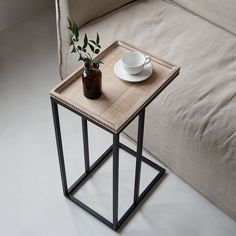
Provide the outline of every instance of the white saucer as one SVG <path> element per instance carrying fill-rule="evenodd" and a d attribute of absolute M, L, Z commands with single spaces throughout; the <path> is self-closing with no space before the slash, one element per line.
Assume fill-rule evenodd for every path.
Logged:
<path fill-rule="evenodd" d="M 114 71 L 117 76 L 121 79 L 130 82 L 139 82 L 143 81 L 147 79 L 151 76 L 153 69 L 151 63 L 145 65 L 144 70 L 138 74 L 134 75 L 131 75 L 126 72 L 122 65 L 122 63 L 120 59 L 119 61 L 117 61 L 114 67 Z"/>

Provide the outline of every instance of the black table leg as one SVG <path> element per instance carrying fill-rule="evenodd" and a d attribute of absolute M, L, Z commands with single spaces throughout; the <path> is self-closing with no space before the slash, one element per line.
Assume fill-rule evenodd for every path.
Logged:
<path fill-rule="evenodd" d="M 141 165 L 142 152 L 143 142 L 144 124 L 145 118 L 145 109 L 144 109 L 140 112 L 139 117 L 138 132 L 137 147 L 136 164 L 135 178 L 134 195 L 134 204 L 136 203 L 139 196 L 140 183 Z"/>
<path fill-rule="evenodd" d="M 68 190 L 66 174 L 65 167 L 63 149 L 61 135 L 60 124 L 59 120 L 58 107 L 57 103 L 52 99 L 51 98 L 51 102 L 53 117 L 55 132 L 57 148 L 60 169 L 63 192 L 66 197 L 68 197 Z"/>
<path fill-rule="evenodd" d="M 115 230 L 117 229 L 118 221 L 118 204 L 119 186 L 119 134 L 113 134 L 113 229 Z"/>
<path fill-rule="evenodd" d="M 88 135 L 87 120 L 83 117 L 81 117 L 82 121 L 82 125 L 83 139 L 84 154 L 85 170 L 86 173 L 89 172 L 90 165 L 89 162 L 89 148 L 88 139 Z"/>

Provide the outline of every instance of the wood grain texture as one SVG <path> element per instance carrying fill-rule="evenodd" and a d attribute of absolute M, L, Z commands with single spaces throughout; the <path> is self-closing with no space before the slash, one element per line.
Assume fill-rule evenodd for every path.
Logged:
<path fill-rule="evenodd" d="M 104 63 L 101 67 L 102 75 L 102 96 L 95 100 L 87 99 L 83 94 L 83 89 L 81 75 L 83 68 L 79 69 L 69 76 L 53 89 L 50 93 L 52 97 L 67 105 L 112 131 L 112 132 L 117 133 L 157 94 L 178 75 L 180 69 L 179 67 L 164 60 L 120 41 L 116 41 L 99 55 L 98 58 L 102 59 Z M 142 82 L 136 83 L 132 83 L 121 80 L 114 74 L 114 65 L 127 51 L 138 51 L 150 56 L 152 60 L 153 69 L 153 73 L 150 78 Z"/>

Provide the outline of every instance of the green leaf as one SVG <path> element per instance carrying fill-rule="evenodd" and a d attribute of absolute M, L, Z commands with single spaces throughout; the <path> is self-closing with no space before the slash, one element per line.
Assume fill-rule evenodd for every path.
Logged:
<path fill-rule="evenodd" d="M 73 35 L 75 34 L 75 24 L 76 23 L 72 22 L 72 26 L 71 27 Z"/>
<path fill-rule="evenodd" d="M 88 40 L 95 45 L 96 46 L 97 46 L 96 42 L 93 40 Z"/>
<path fill-rule="evenodd" d="M 72 46 L 74 44 L 73 39 L 73 35 L 70 35 L 70 42 L 69 46 Z"/>
<path fill-rule="evenodd" d="M 75 37 L 76 41 L 79 41 L 79 28 L 75 23 Z"/>
<path fill-rule="evenodd" d="M 94 50 L 94 46 L 89 43 L 88 44 L 92 52 L 94 52 L 95 48 Z"/>
<path fill-rule="evenodd" d="M 96 44 L 98 45 L 100 40 L 99 35 L 97 32 Z"/>
<path fill-rule="evenodd" d="M 88 65 L 89 68 L 91 64 L 91 60 L 88 58 L 84 58 L 83 61 L 86 62 L 84 63 Z"/>
<path fill-rule="evenodd" d="M 98 49 L 97 49 L 93 52 L 97 54 L 101 51 Z"/>
<path fill-rule="evenodd" d="M 79 28 L 77 24 L 73 21 L 72 21 L 68 18 L 67 17 L 68 23 L 68 27 L 67 27 L 74 37 L 74 41 L 78 42 L 79 40 Z"/>
<path fill-rule="evenodd" d="M 87 47 L 88 43 L 88 38 L 86 32 L 84 38 L 84 42 L 83 49 L 85 49 Z"/>
<path fill-rule="evenodd" d="M 70 20 L 67 16 L 67 18 L 68 22 L 70 28 L 71 26 L 72 25 Z"/>
<path fill-rule="evenodd" d="M 75 37 L 75 41 L 78 41 L 79 33 L 79 29 L 76 23 L 73 21 L 71 24 L 71 31 L 74 37 Z"/>
<path fill-rule="evenodd" d="M 72 24 L 69 18 L 67 17 L 68 22 L 69 26 L 67 27 L 71 32 L 72 30 Z"/>

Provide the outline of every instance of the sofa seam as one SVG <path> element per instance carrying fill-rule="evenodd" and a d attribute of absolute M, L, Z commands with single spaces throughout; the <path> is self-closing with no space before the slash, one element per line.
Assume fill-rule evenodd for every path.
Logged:
<path fill-rule="evenodd" d="M 57 25 L 57 33 L 58 49 L 58 58 L 59 72 L 61 79 L 62 80 L 63 80 L 62 71 L 62 40 L 60 22 L 61 22 L 60 5 L 60 0 L 56 0 L 56 9 L 57 17 L 56 21 Z"/>

